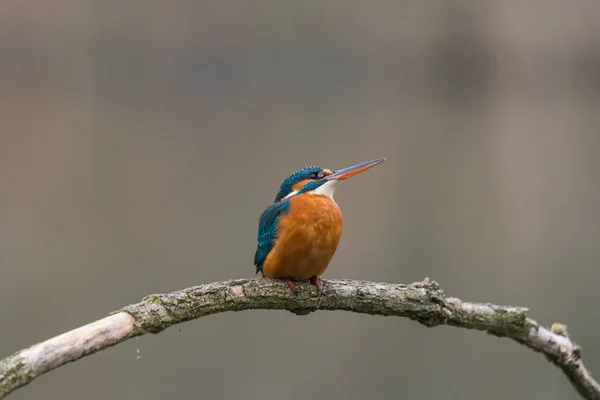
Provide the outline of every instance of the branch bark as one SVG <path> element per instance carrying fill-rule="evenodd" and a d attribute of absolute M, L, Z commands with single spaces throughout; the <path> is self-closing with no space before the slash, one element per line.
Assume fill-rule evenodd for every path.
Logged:
<path fill-rule="evenodd" d="M 146 296 L 140 303 L 127 306 L 102 319 L 22 350 L 0 361 L 0 400 L 46 372 L 134 337 L 150 333 L 156 334 L 173 325 L 220 312 L 254 309 L 285 310 L 301 315 L 320 310 L 342 310 L 375 315 L 407 317 L 429 327 L 446 325 L 483 331 L 496 336 L 510 338 L 544 355 L 564 372 L 572 384 L 584 399 L 600 399 L 600 387 L 582 363 L 580 347 L 570 340 L 565 325 L 555 324 L 549 330 L 527 317 L 528 308 L 464 302 L 456 298 L 446 297 L 436 282 L 427 280 L 409 285 L 343 280 L 323 280 L 322 290 L 319 294 L 314 287 L 305 283 L 298 284 L 299 293 L 295 295 L 281 282 L 262 279 L 239 279 L 197 286 L 169 293 Z"/>

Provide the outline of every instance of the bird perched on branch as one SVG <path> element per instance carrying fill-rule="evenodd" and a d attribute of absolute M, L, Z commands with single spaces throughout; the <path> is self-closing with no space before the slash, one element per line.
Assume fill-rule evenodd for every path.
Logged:
<path fill-rule="evenodd" d="M 254 262 L 256 273 L 261 272 L 263 277 L 283 280 L 296 292 L 295 282 L 310 279 L 319 291 L 321 286 L 320 277 L 328 266 L 336 250 L 343 231 L 343 220 L 341 212 L 333 197 L 335 191 L 341 182 L 382 162 L 386 159 L 380 158 L 335 171 L 316 166 L 307 167 L 294 172 L 283 181 L 273 203 L 266 208 L 259 219 L 258 236 L 258 244 L 255 255 Z"/>

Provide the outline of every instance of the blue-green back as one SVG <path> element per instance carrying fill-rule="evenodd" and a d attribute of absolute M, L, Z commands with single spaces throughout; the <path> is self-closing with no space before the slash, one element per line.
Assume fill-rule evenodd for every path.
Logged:
<path fill-rule="evenodd" d="M 263 265 L 267 256 L 274 246 L 275 244 L 277 232 L 278 222 L 281 216 L 289 211 L 290 203 L 289 198 L 280 202 L 272 203 L 264 210 L 259 219 L 258 238 L 258 243 L 255 255 L 254 262 L 256 269 L 256 273 L 262 271 Z"/>

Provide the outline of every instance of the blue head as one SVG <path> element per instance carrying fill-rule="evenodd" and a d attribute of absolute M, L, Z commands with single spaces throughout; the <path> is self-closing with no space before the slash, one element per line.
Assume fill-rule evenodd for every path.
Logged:
<path fill-rule="evenodd" d="M 288 176 L 281 184 L 280 189 L 275 198 L 274 202 L 278 202 L 291 193 L 299 190 L 298 184 L 308 181 L 318 181 L 333 172 L 320 166 L 309 166 L 295 172 Z"/>
<path fill-rule="evenodd" d="M 279 191 L 274 201 L 276 203 L 284 199 L 291 194 L 298 194 L 310 192 L 332 196 L 335 189 L 341 182 L 382 162 L 386 159 L 383 158 L 365 162 L 348 167 L 334 172 L 328 169 L 317 166 L 312 166 L 306 167 L 295 172 L 286 178 L 282 183 Z"/>

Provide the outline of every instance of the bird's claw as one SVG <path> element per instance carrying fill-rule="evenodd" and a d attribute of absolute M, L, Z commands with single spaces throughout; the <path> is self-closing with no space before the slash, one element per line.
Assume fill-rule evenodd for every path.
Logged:
<path fill-rule="evenodd" d="M 292 280 L 288 279 L 283 280 L 288 284 L 292 291 L 292 292 L 296 294 L 297 293 L 297 289 L 295 284 Z"/>
<path fill-rule="evenodd" d="M 316 286 L 317 291 L 321 291 L 322 287 L 321 279 L 319 277 L 315 276 L 310 278 L 310 282 L 315 286 Z M 297 294 L 298 292 L 295 282 L 288 278 L 289 279 L 283 279 L 283 280 L 290 288 L 294 294 Z"/>
<path fill-rule="evenodd" d="M 317 291 L 321 291 L 321 281 L 319 277 L 315 276 L 310 278 L 311 283 L 316 286 L 317 290 Z"/>

